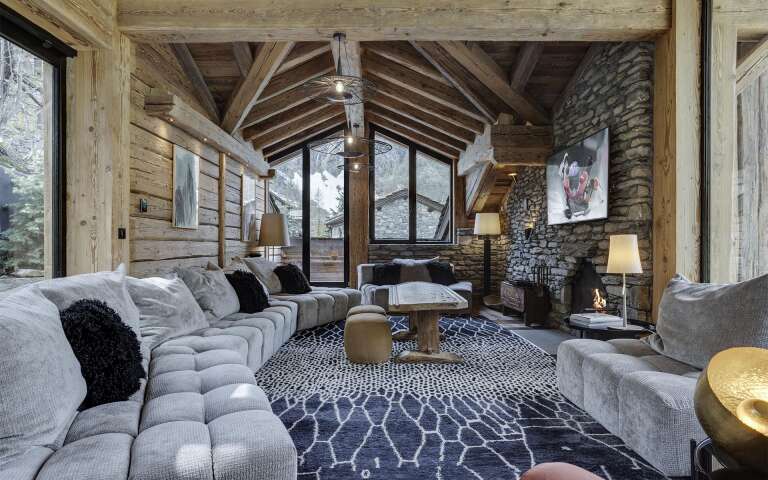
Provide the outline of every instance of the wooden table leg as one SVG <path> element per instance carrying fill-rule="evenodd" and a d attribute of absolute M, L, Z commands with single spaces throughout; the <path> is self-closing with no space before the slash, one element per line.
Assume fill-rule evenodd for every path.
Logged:
<path fill-rule="evenodd" d="M 404 363 L 420 363 L 424 362 L 441 363 L 462 363 L 463 359 L 458 355 L 453 353 L 440 351 L 440 339 L 438 323 L 440 316 L 438 312 L 433 311 L 412 312 L 411 323 L 416 325 L 416 329 L 418 346 L 418 351 L 405 351 L 400 353 L 396 359 L 397 362 Z"/>
<path fill-rule="evenodd" d="M 413 339 L 417 337 L 417 324 L 416 317 L 418 314 L 418 312 L 411 312 L 407 317 L 409 326 L 408 330 L 404 330 L 394 333 L 392 337 L 394 341 L 408 341 Z"/>

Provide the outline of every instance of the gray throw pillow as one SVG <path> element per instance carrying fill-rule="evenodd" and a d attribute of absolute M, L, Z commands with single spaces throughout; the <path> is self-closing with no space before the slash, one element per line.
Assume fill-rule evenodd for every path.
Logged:
<path fill-rule="evenodd" d="M 187 286 L 204 313 L 208 322 L 214 322 L 230 314 L 239 312 L 240 304 L 235 291 L 228 281 L 223 271 L 217 267 L 208 265 L 216 269 L 177 268 L 174 270 Z"/>
<path fill-rule="evenodd" d="M 768 274 L 745 282 L 730 284 L 715 284 L 693 283 L 678 274 L 669 282 L 660 302 L 656 333 L 647 338 L 650 346 L 659 353 L 702 370 L 715 354 L 732 347 L 745 346 L 768 348 Z"/>
<path fill-rule="evenodd" d="M 86 384 L 81 372 L 81 368 L 63 331 L 57 306 L 46 298 L 35 285 L 14 291 L 0 302 L 0 440 L 0 466 L 14 457 L 37 447 L 46 447 L 56 450 L 62 446 L 65 436 L 86 394 Z"/>
<path fill-rule="evenodd" d="M 270 295 L 277 294 L 282 292 L 282 287 L 279 277 L 274 273 L 274 269 L 280 264 L 259 258 L 243 258 L 242 260 L 246 265 L 266 288 Z"/>
<path fill-rule="evenodd" d="M 436 257 L 428 259 L 411 259 L 395 258 L 392 262 L 396 264 L 403 265 L 413 266 L 414 265 L 425 265 L 431 262 L 439 261 L 440 256 L 436 256 Z"/>
<path fill-rule="evenodd" d="M 44 295 L 57 306 L 61 312 L 77 301 L 85 299 L 96 299 L 104 302 L 118 314 L 123 322 L 133 329 L 138 339 L 141 339 L 139 324 L 139 312 L 132 300 L 126 286 L 126 267 L 122 264 L 113 272 L 101 272 L 89 274 L 84 274 L 47 280 L 36 284 Z"/>
<path fill-rule="evenodd" d="M 171 279 L 158 277 L 141 279 L 128 277 L 128 289 L 133 300 L 140 312 L 140 328 L 143 341 L 153 348 L 169 339 L 184 335 L 209 326 L 205 315 L 192 293 L 182 279 L 174 275 Z"/>

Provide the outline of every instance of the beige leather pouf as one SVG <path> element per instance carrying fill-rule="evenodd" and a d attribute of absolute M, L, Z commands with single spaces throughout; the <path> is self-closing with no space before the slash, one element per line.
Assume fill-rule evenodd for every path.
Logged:
<path fill-rule="evenodd" d="M 344 335 L 344 345 L 347 358 L 351 363 L 371 364 L 387 362 L 390 357 L 393 343 L 390 324 L 387 318 L 383 313 L 371 312 L 354 313 L 350 312 L 346 321 Z"/>
<path fill-rule="evenodd" d="M 372 305 L 360 305 L 353 307 L 349 310 L 347 314 L 347 318 L 354 315 L 362 313 L 374 313 L 384 315 L 386 315 L 385 309 L 377 305 Z"/>

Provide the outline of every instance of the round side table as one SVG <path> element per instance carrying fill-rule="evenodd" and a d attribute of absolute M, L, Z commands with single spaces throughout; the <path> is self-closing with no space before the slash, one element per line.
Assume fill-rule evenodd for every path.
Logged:
<path fill-rule="evenodd" d="M 691 480 L 764 480 L 764 474 L 749 471 L 739 468 L 731 458 L 726 454 L 718 449 L 712 442 L 710 438 L 697 443 L 692 440 L 691 461 Z"/>

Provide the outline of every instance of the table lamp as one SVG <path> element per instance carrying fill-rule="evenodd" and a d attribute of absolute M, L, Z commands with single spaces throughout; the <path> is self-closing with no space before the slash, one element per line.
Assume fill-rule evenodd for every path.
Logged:
<path fill-rule="evenodd" d="M 285 247 L 290 246 L 290 239 L 288 227 L 287 218 L 284 214 L 274 213 L 266 213 L 262 215 L 260 233 L 258 245 L 262 247 Z M 271 259 L 270 255 L 267 259 Z"/>
<path fill-rule="evenodd" d="M 638 246 L 637 235 L 610 235 L 608 263 L 606 273 L 613 274 L 622 274 L 623 320 L 623 329 L 632 329 L 636 327 L 628 325 L 627 304 L 626 274 L 635 274 L 642 273 L 642 269 Z M 637 327 L 639 330 L 643 327 Z"/>
<path fill-rule="evenodd" d="M 499 213 L 477 213 L 475 217 L 474 230 L 474 234 L 484 237 L 484 265 L 483 288 L 483 297 L 488 296 L 490 288 L 490 237 L 500 235 L 501 231 L 500 224 Z"/>

